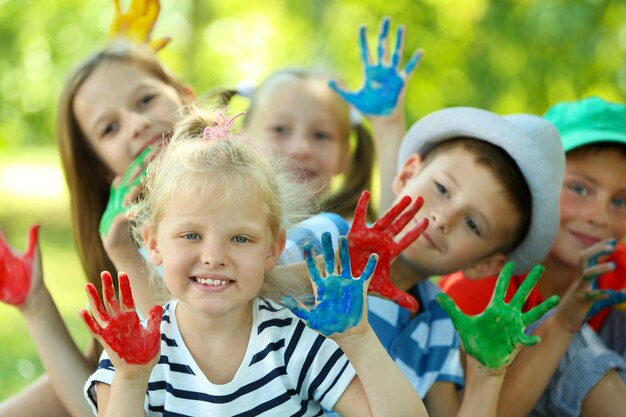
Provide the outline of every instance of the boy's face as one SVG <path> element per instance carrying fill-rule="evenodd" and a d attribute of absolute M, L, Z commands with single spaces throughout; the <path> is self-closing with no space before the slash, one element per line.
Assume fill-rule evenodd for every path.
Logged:
<path fill-rule="evenodd" d="M 549 255 L 574 268 L 579 268 L 579 255 L 582 250 L 604 239 L 613 237 L 620 241 L 625 237 L 626 231 L 626 158 L 615 150 L 602 150 L 594 153 L 568 155 L 566 161 L 566 171 L 560 200 L 561 212 L 560 230 Z"/>
<path fill-rule="evenodd" d="M 425 232 L 402 253 L 425 276 L 449 273 L 475 266 L 481 262 L 496 261 L 495 265 L 487 264 L 495 271 L 483 270 L 479 273 L 489 274 L 497 272 L 506 259 L 498 250 L 507 241 L 520 220 L 520 216 L 506 197 L 503 187 L 496 179 L 489 168 L 476 163 L 474 156 L 462 147 L 456 147 L 434 157 L 428 164 L 424 164 L 417 155 L 408 160 L 403 169 L 394 181 L 394 191 L 398 197 L 396 201 L 403 195 L 408 195 L 414 198 L 421 195 L 424 199 L 424 205 L 417 215 L 415 221 L 424 217 L 429 218 L 429 225 Z M 403 234 L 416 224 L 409 223 Z"/>

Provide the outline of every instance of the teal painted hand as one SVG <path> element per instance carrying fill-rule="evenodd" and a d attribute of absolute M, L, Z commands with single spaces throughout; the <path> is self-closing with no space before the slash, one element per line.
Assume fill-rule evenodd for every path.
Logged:
<path fill-rule="evenodd" d="M 403 70 L 399 70 L 399 63 L 403 52 L 404 32 L 404 26 L 398 26 L 395 48 L 390 62 L 388 62 L 388 46 L 389 18 L 385 17 L 381 23 L 378 42 L 378 58 L 376 62 L 372 62 L 367 43 L 365 26 L 361 26 L 359 37 L 360 41 L 361 59 L 363 64 L 365 81 L 361 89 L 355 92 L 350 92 L 338 86 L 337 81 L 331 80 L 328 85 L 341 96 L 344 100 L 352 105 L 362 113 L 368 115 L 386 116 L 392 114 L 404 89 L 407 79 L 415 69 L 423 53 L 420 49 L 415 52 Z"/>
<path fill-rule="evenodd" d="M 137 167 L 142 167 L 152 150 L 151 148 L 146 148 L 130 165 L 125 172 L 119 185 L 112 185 L 108 202 L 100 222 L 99 229 L 100 236 L 106 237 L 116 216 L 126 213 L 127 209 L 125 202 L 127 196 L 131 189 L 140 185 L 146 174 L 145 170 L 142 170 L 141 174 L 133 178 L 133 174 Z"/>
<path fill-rule="evenodd" d="M 361 322 L 364 311 L 364 301 L 367 291 L 367 286 L 376 266 L 376 255 L 371 255 L 360 277 L 354 278 L 351 273 L 348 241 L 345 236 L 341 236 L 339 242 L 339 253 L 341 264 L 341 270 L 338 276 L 335 272 L 335 258 L 330 233 L 325 232 L 322 236 L 322 250 L 327 276 L 323 278 L 316 264 L 312 251 L 312 245 L 307 243 L 304 248 L 305 258 L 311 279 L 315 296 L 315 306 L 307 307 L 293 297 L 287 296 L 283 298 L 283 304 L 310 327 L 327 337 L 337 333 L 343 333 L 347 330 L 356 326 Z"/>
<path fill-rule="evenodd" d="M 583 274 L 583 279 L 591 285 L 591 290 L 586 293 L 587 299 L 594 301 L 585 318 L 584 321 L 588 320 L 603 309 L 620 305 L 626 302 L 626 290 L 604 289 L 599 288 L 599 278 L 602 273 L 612 270 L 616 267 L 616 263 L 612 261 L 612 257 L 616 250 L 617 242 L 615 239 L 610 239 L 598 245 L 595 245 L 581 255 L 585 266 Z M 603 272 L 599 272 L 602 266 L 606 267 Z M 593 273 L 585 273 L 591 271 Z"/>
<path fill-rule="evenodd" d="M 445 294 L 438 294 L 436 298 L 451 318 L 463 344 L 465 352 L 474 357 L 485 366 L 493 370 L 499 370 L 509 365 L 514 358 L 521 345 L 528 346 L 534 345 L 542 340 L 537 336 L 528 336 L 523 332 L 526 327 L 540 318 L 548 311 L 559 303 L 559 296 L 553 296 L 524 314 L 521 310 L 529 294 L 544 270 L 542 266 L 538 265 L 533 268 L 508 305 L 503 301 L 515 266 L 513 262 L 508 262 L 501 271 L 490 303 L 481 314 L 474 316 L 467 316 L 459 309 L 451 298 Z"/>

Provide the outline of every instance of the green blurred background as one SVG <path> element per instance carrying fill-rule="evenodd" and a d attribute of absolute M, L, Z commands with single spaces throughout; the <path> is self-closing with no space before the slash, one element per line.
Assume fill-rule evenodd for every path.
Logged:
<path fill-rule="evenodd" d="M 361 79 L 357 34 L 360 23 L 368 25 L 370 45 L 374 47 L 378 25 L 383 15 L 391 16 L 393 29 L 402 22 L 408 27 L 404 63 L 415 48 L 422 47 L 426 53 L 408 89 L 407 112 L 409 123 L 434 110 L 447 106 L 470 105 L 502 113 L 520 112 L 543 113 L 551 103 L 595 94 L 614 101 L 624 101 L 626 90 L 626 6 L 622 0 L 542 0 L 498 1 L 476 0 L 396 0 L 384 3 L 378 0 L 221 0 L 161 0 L 162 10 L 153 38 L 170 35 L 174 41 L 159 54 L 166 64 L 200 94 L 216 86 L 233 86 L 244 80 L 257 81 L 282 66 L 314 66 L 334 69 L 353 89 L 360 85 Z M 67 73 L 76 63 L 103 44 L 113 13 L 112 3 L 105 0 L 0 0 L 0 225 L 13 245 L 24 249 L 27 227 L 36 221 L 42 225 L 41 240 L 46 281 L 76 340 L 85 347 L 88 337 L 75 311 L 87 304 L 82 288 L 85 278 L 75 254 L 71 236 L 67 194 L 55 146 L 54 125 L 57 98 Z M 0 304 L 0 401 L 25 386 L 43 372 L 22 318 L 15 308 Z"/>

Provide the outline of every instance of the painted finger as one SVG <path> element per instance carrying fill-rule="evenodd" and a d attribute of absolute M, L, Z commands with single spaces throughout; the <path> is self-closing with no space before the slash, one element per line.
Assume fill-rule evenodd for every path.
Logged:
<path fill-rule="evenodd" d="M 352 274 L 351 270 L 349 250 L 348 240 L 347 240 L 346 236 L 339 236 L 339 254 L 341 269 L 340 274 L 345 277 L 352 278 Z"/>
<path fill-rule="evenodd" d="M 311 243 L 307 242 L 304 246 L 303 250 L 305 259 L 311 280 L 314 287 L 321 285 L 322 279 L 319 269 L 318 269 L 316 261 L 313 255 L 313 249 Z"/>
<path fill-rule="evenodd" d="M 356 209 L 354 214 L 352 226 L 365 227 L 366 225 L 366 219 L 367 209 L 370 198 L 370 193 L 368 190 L 364 190 L 361 195 L 358 201 Z"/>
<path fill-rule="evenodd" d="M 311 313 L 308 308 L 304 306 L 301 302 L 290 296 L 284 296 L 282 299 L 282 304 L 290 310 L 294 314 L 298 317 L 306 322 L 308 322 L 310 314 Z"/>
<path fill-rule="evenodd" d="M 410 196 L 404 195 L 400 201 L 393 206 L 378 220 L 374 224 L 373 228 L 377 230 L 384 230 L 406 209 L 411 203 L 412 199 Z"/>
<path fill-rule="evenodd" d="M 559 304 L 560 300 L 559 296 L 553 295 L 527 312 L 522 314 L 522 320 L 524 327 L 526 327 L 531 324 L 535 322 L 545 315 L 549 311 Z"/>
<path fill-rule="evenodd" d="M 362 25 L 359 29 L 359 41 L 361 56 L 361 60 L 363 64 L 364 69 L 370 65 L 371 65 L 371 61 L 368 44 L 366 35 L 367 33 L 366 25 Z"/>
<path fill-rule="evenodd" d="M 405 68 L 402 72 L 401 75 L 404 80 L 408 79 L 412 74 L 421 60 L 422 57 L 424 53 L 422 49 L 418 49 L 412 56 L 410 60 L 408 62 Z"/>
<path fill-rule="evenodd" d="M 465 316 L 465 315 L 458 307 L 454 301 L 451 297 L 444 293 L 440 293 L 436 295 L 436 299 L 444 310 L 448 315 L 454 323 L 456 328 L 458 329 L 457 322 L 460 324 L 463 320 L 461 318 Z"/>
<path fill-rule="evenodd" d="M 112 315 L 118 314 L 121 310 L 115 293 L 115 289 L 113 284 L 113 280 L 111 274 L 107 271 L 101 272 L 101 277 L 103 296 L 104 305 L 107 311 Z"/>
<path fill-rule="evenodd" d="M 517 310 L 521 310 L 521 309 L 538 280 L 546 269 L 540 265 L 535 265 L 531 270 L 520 286 L 511 300 L 510 305 Z"/>
<path fill-rule="evenodd" d="M 135 307 L 128 275 L 123 272 L 119 272 L 118 275 L 119 290 L 122 310 L 134 309 Z"/>
<path fill-rule="evenodd" d="M 324 262 L 326 274 L 327 276 L 333 274 L 335 270 L 335 255 L 332 240 L 331 234 L 328 232 L 323 232 L 321 237 L 322 243 L 322 251 Z"/>
<path fill-rule="evenodd" d="M 163 307 L 159 305 L 155 305 L 149 311 L 147 328 L 150 333 L 155 333 L 160 332 L 160 324 L 162 319 L 163 311 Z"/>
<path fill-rule="evenodd" d="M 359 280 L 363 281 L 367 281 L 370 280 L 373 275 L 377 265 L 378 259 L 378 255 L 376 254 L 371 254 L 368 259 L 368 260 L 360 277 L 359 276 Z M 349 263 L 348 266 L 349 268 Z"/>
<path fill-rule="evenodd" d="M 540 342 L 541 342 L 541 337 L 534 335 L 527 335 L 523 333 L 522 333 L 519 338 L 519 343 L 525 346 L 531 346 L 535 345 Z"/>
<path fill-rule="evenodd" d="M 389 25 L 390 19 L 386 16 L 382 21 L 379 31 L 378 46 L 378 59 L 377 64 L 380 65 L 385 62 L 388 52 L 388 39 Z"/>
<path fill-rule="evenodd" d="M 596 265 L 590 266 L 584 269 L 582 276 L 582 279 L 587 282 L 592 282 L 597 279 L 601 275 L 608 272 L 614 271 L 617 265 L 613 262 L 604 262 Z"/>
<path fill-rule="evenodd" d="M 92 283 L 87 283 L 85 286 L 85 290 L 87 294 L 89 304 L 92 312 L 96 313 L 95 317 L 99 324 L 108 324 L 110 321 L 110 317 L 108 313 L 105 309 L 102 303 L 95 287 Z"/>
<path fill-rule="evenodd" d="M 400 25 L 397 30 L 396 35 L 396 42 L 394 50 L 392 57 L 391 68 L 398 69 L 401 56 L 402 56 L 405 35 L 404 26 Z"/>
<path fill-rule="evenodd" d="M 34 225 L 29 229 L 28 236 L 28 244 L 26 252 L 24 258 L 25 260 L 29 260 L 33 258 L 33 254 L 36 247 L 38 243 L 38 235 L 40 227 L 39 225 Z"/>
<path fill-rule="evenodd" d="M 346 102 L 350 104 L 352 104 L 356 103 L 358 99 L 358 95 L 342 88 L 338 85 L 336 81 L 332 80 L 330 80 L 328 84 L 330 88 L 334 91 Z"/>
<path fill-rule="evenodd" d="M 85 324 L 90 332 L 94 337 L 101 335 L 103 331 L 102 327 L 95 321 L 90 313 L 86 309 L 82 309 L 77 312 Z"/>
<path fill-rule="evenodd" d="M 507 292 L 510 280 L 510 276 L 511 277 L 515 268 L 514 262 L 508 261 L 504 266 L 501 271 L 497 280 L 496 287 L 493 294 L 492 298 L 489 304 L 494 303 L 494 302 L 500 304 L 504 302 L 504 298 Z"/>
<path fill-rule="evenodd" d="M 395 252 L 400 253 L 412 243 L 419 238 L 422 233 L 426 230 L 429 224 L 428 219 L 424 218 L 419 221 L 408 233 L 403 236 L 401 240 L 397 243 Z"/>
<path fill-rule="evenodd" d="M 396 235 L 405 228 L 406 225 L 412 220 L 423 205 L 424 201 L 422 197 L 418 196 L 406 211 L 402 212 L 402 214 L 394 221 L 389 229 L 390 233 L 395 236 Z"/>

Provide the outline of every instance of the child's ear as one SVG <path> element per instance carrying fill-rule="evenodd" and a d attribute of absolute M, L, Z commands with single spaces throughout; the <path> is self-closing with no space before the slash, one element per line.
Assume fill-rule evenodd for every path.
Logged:
<path fill-rule="evenodd" d="M 157 266 L 162 264 L 163 260 L 159 250 L 158 245 L 155 234 L 151 227 L 145 227 L 143 230 L 143 236 L 144 246 L 148 252 L 149 258 L 152 263 Z"/>
<path fill-rule="evenodd" d="M 403 192 L 402 191 L 406 185 L 420 170 L 423 162 L 420 155 L 414 153 L 404 164 L 401 171 L 397 174 L 393 181 L 392 185 L 393 191 L 397 197 L 399 195 Z"/>
<path fill-rule="evenodd" d="M 483 278 L 493 276 L 498 276 L 508 259 L 504 254 L 498 253 L 499 254 L 494 254 L 476 263 L 463 271 L 466 277 L 473 279 Z"/>
<path fill-rule="evenodd" d="M 269 272 L 274 268 L 284 249 L 286 244 L 286 230 L 280 230 L 277 234 L 274 242 L 268 251 L 268 255 L 266 259 L 265 272 Z"/>

